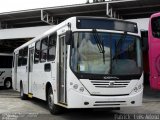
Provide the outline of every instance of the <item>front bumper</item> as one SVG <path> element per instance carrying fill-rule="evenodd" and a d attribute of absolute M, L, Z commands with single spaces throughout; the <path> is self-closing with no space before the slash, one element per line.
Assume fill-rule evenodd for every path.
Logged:
<path fill-rule="evenodd" d="M 140 91 L 136 93 L 131 95 L 119 96 L 97 96 L 85 95 L 79 92 L 75 91 L 72 89 L 71 88 L 68 92 L 67 99 L 68 97 L 67 102 L 67 108 L 107 108 L 124 107 L 136 106 L 140 106 L 142 105 L 143 89 Z"/>

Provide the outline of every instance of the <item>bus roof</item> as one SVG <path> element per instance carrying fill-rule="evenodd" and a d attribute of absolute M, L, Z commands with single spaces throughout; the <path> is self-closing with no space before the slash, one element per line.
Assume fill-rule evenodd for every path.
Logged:
<path fill-rule="evenodd" d="M 66 23 L 68 23 L 71 19 L 75 19 L 75 17 L 72 17 L 70 18 L 55 26 L 50 29 L 42 34 L 36 37 L 24 44 L 14 50 L 15 51 L 16 51 L 25 47 L 26 46 L 31 44 L 41 39 L 42 38 L 43 38 L 47 36 L 53 32 L 57 30 L 66 25 Z"/>
<path fill-rule="evenodd" d="M 63 26 L 67 26 L 70 21 L 77 18 L 91 18 L 100 19 L 104 19 L 108 20 L 106 19 L 111 20 L 122 21 L 127 23 L 131 23 L 136 25 L 138 24 L 134 22 L 126 21 L 122 20 L 113 18 L 101 17 L 86 16 L 73 16 L 75 17 L 71 17 L 67 19 L 61 23 L 53 27 L 47 31 L 40 35 L 36 37 L 24 44 L 14 50 L 14 52 L 23 48 L 26 47 L 26 46 L 31 44 L 49 35 L 55 31 L 63 27 Z"/>
<path fill-rule="evenodd" d="M 160 12 L 159 12 L 152 14 L 150 18 L 156 17 L 160 16 Z"/>

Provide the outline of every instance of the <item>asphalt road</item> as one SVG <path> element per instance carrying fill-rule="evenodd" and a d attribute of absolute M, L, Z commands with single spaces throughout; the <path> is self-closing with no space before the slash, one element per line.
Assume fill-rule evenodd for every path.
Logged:
<path fill-rule="evenodd" d="M 21 100 L 19 97 L 19 93 L 12 90 L 6 90 L 2 88 L 0 88 L 0 119 L 5 120 L 56 120 L 121 120 L 136 119 L 140 120 L 149 119 L 155 120 L 160 119 L 160 96 L 159 92 L 156 92 L 149 89 L 149 87 L 145 87 L 144 92 L 143 106 L 138 107 L 134 107 L 122 108 L 120 110 L 116 110 L 98 109 L 93 110 L 89 109 L 77 109 L 67 110 L 63 113 L 59 115 L 51 115 L 48 110 L 46 102 L 43 101 L 38 99 Z"/>

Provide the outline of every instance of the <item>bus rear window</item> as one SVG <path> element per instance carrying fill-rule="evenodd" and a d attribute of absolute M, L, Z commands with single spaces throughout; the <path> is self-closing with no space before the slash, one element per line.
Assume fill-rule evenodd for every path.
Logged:
<path fill-rule="evenodd" d="M 156 18 L 152 18 L 151 22 L 152 28 L 152 33 L 154 37 L 159 38 L 160 38 L 160 17 L 154 17 Z"/>

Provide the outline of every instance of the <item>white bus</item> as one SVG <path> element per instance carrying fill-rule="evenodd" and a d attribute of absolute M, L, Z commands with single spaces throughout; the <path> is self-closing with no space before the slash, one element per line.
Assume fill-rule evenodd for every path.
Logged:
<path fill-rule="evenodd" d="M 20 91 L 20 95 L 22 99 L 26 99 L 26 97 L 35 97 L 44 100 L 48 102 L 49 109 L 52 114 L 56 114 L 59 113 L 62 107 L 69 108 L 116 108 L 132 106 L 138 106 L 142 104 L 143 84 L 142 64 L 141 55 L 140 38 L 137 33 L 137 24 L 120 20 L 97 17 L 71 17 L 50 30 L 28 42 L 14 50 L 13 79 L 13 88 L 18 91 Z"/>
<path fill-rule="evenodd" d="M 0 86 L 4 86 L 6 89 L 10 89 L 12 86 L 12 70 L 11 72 L 12 68 L 12 63 L 13 55 L 8 53 L 0 53 Z"/>

